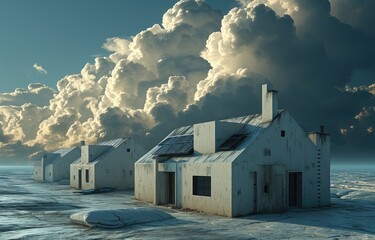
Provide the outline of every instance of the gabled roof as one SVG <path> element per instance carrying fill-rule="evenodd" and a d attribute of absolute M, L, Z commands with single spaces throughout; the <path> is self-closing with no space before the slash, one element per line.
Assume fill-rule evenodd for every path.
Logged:
<path fill-rule="evenodd" d="M 270 126 L 271 122 L 262 122 L 262 118 L 261 114 L 255 114 L 246 116 L 221 120 L 221 122 L 243 123 L 244 127 L 236 134 L 242 134 L 246 135 L 236 146 L 235 148 L 227 151 L 218 151 L 214 153 L 208 154 L 202 154 L 195 152 L 190 155 L 186 156 L 173 156 L 165 159 L 163 162 L 172 162 L 176 161 L 195 162 L 205 163 L 220 162 L 230 162 L 237 158 L 244 149 L 252 144 L 256 140 L 258 136 L 262 134 L 265 129 Z M 178 128 L 171 132 L 161 143 L 166 139 L 173 136 L 190 135 L 194 134 L 193 131 L 194 127 L 191 125 Z M 136 162 L 138 163 L 152 163 L 155 157 L 154 153 L 160 148 L 160 143 Z M 285 110 L 279 110 L 277 115 L 279 115 Z"/>
<path fill-rule="evenodd" d="M 47 166 L 54 163 L 68 154 L 76 148 L 78 147 L 72 147 L 70 148 L 64 148 L 57 150 L 51 154 L 50 152 L 50 155 L 55 155 L 54 158 L 54 160 L 50 162 Z"/>
<path fill-rule="evenodd" d="M 113 148 L 118 148 L 120 145 L 130 139 L 131 138 L 120 138 L 118 139 L 117 139 L 101 142 L 97 144 L 91 144 L 93 145 L 110 146 L 111 148 L 101 154 L 93 161 L 87 164 L 94 164 L 103 156 L 108 152 L 113 150 Z M 80 157 L 72 163 L 73 165 L 76 164 L 80 164 L 81 162 L 81 157 Z"/>
<path fill-rule="evenodd" d="M 66 148 L 60 149 L 54 152 L 55 153 L 60 154 L 61 158 L 62 157 L 66 155 L 72 151 L 72 150 L 76 148 L 77 147 L 72 147 L 70 148 Z"/>

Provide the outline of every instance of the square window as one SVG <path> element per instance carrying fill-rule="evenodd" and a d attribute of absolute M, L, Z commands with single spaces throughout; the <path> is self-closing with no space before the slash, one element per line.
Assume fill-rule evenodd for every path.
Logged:
<path fill-rule="evenodd" d="M 127 148 L 127 152 L 130 152 L 130 148 Z"/>
<path fill-rule="evenodd" d="M 204 196 L 211 196 L 211 177 L 209 176 L 193 176 L 193 195 Z"/>

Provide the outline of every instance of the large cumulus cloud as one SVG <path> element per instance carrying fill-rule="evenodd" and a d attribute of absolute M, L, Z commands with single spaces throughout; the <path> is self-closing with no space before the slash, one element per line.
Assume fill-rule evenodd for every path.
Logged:
<path fill-rule="evenodd" d="M 46 85 L 35 83 L 37 84 L 30 84 L 27 89 L 17 89 L 13 92 L 0 94 L 0 149 L 1 147 L 0 159 L 25 159 L 29 155 L 42 150 L 44 148 L 39 144 L 29 143 L 35 139 L 41 122 L 52 114 L 52 112 L 48 107 L 50 100 L 55 96 L 55 90 L 46 86 Z"/>
<path fill-rule="evenodd" d="M 31 85 L 28 90 L 17 90 L 13 93 L 0 95 L 0 147 L 9 150 L 23 146 L 23 153 L 43 149 L 52 150 L 77 144 L 81 139 L 93 144 L 98 141 L 130 135 L 141 141 L 146 147 L 150 147 L 176 127 L 203 121 L 232 117 L 260 112 L 260 86 L 264 83 L 272 83 L 280 92 L 280 104 L 289 110 L 306 131 L 316 130 L 320 124 L 326 125 L 334 140 L 334 151 L 341 151 L 351 145 L 351 150 L 369 150 L 375 147 L 374 123 L 375 65 L 374 35 L 364 21 L 359 19 L 360 13 L 351 19 L 341 12 L 348 8 L 347 2 L 322 0 L 313 1 L 303 0 L 266 0 L 242 1 L 242 6 L 232 9 L 225 17 L 202 1 L 184 0 L 179 2 L 165 13 L 161 25 L 156 24 L 129 39 L 109 38 L 102 46 L 110 52 L 109 56 L 97 57 L 93 64 L 86 64 L 80 73 L 64 77 L 58 83 L 56 93 L 41 85 Z M 356 8 L 366 12 L 367 1 L 357 1 Z M 35 93 L 37 97 L 30 102 L 20 95 Z"/>
<path fill-rule="evenodd" d="M 97 57 L 94 64 L 86 64 L 79 74 L 66 76 L 58 82 L 57 87 L 58 91 L 53 98 L 48 99 L 46 114 L 38 114 L 41 118 L 35 119 L 28 137 L 17 127 L 10 120 L 4 121 L 2 129 L 6 129 L 2 138 L 9 141 L 5 136 L 19 136 L 12 142 L 25 141 L 30 146 L 43 146 L 45 150 L 51 150 L 72 145 L 83 139 L 90 143 L 111 138 L 131 135 L 143 137 L 156 124 L 164 119 L 158 114 L 163 105 L 171 105 L 172 112 L 176 113 L 188 105 L 193 103 L 193 97 L 197 83 L 206 76 L 210 67 L 209 63 L 200 56 L 209 35 L 213 32 L 219 30 L 222 14 L 201 1 L 189 1 L 177 2 L 163 17 L 162 25 L 156 24 L 129 39 L 109 38 L 102 46 L 112 53 L 107 57 Z M 21 126 L 21 121 L 17 118 L 16 122 Z M 44 106 L 47 104 L 38 104 Z"/>
<path fill-rule="evenodd" d="M 49 100 L 54 96 L 55 92 L 53 89 L 43 84 L 35 83 L 28 85 L 27 89 L 19 88 L 14 91 L 15 92 L 9 93 L 0 93 L 0 106 L 8 105 L 15 106 L 21 106 L 22 104 L 29 103 L 39 106 L 45 106 L 49 104 Z"/>
<path fill-rule="evenodd" d="M 332 15 L 336 17 L 342 21 L 369 33 L 375 36 L 375 30 L 373 26 L 373 22 L 375 22 L 375 16 L 374 12 L 375 6 L 375 2 L 371 0 L 358 0 L 354 1 L 350 0 L 330 0 L 332 12 Z"/>
<path fill-rule="evenodd" d="M 355 117 L 365 109 L 371 109 L 374 104 L 373 89 L 372 85 L 361 87 L 362 91 L 345 91 L 346 86 L 360 83 L 356 79 L 356 72 L 371 73 L 374 69 L 374 55 L 373 37 L 358 28 L 342 22 L 330 14 L 330 3 L 326 1 L 304 1 L 300 0 L 288 1 L 252 1 L 242 7 L 231 10 L 222 20 L 221 31 L 211 34 L 202 55 L 212 66 L 206 79 L 200 82 L 195 96 L 198 112 L 204 112 L 200 109 L 215 109 L 219 106 L 235 106 L 239 108 L 227 107 L 218 112 L 210 111 L 213 118 L 239 113 L 241 109 L 249 107 L 249 112 L 253 112 L 254 108 L 253 104 L 255 100 L 259 106 L 259 96 L 253 89 L 259 89 L 259 77 L 253 76 L 262 76 L 262 82 L 270 81 L 280 92 L 281 104 L 287 108 L 297 119 L 307 131 L 315 130 L 320 123 L 326 125 L 333 136 L 335 151 L 343 151 L 347 148 L 368 151 L 374 149 L 374 134 L 373 130 L 374 121 L 369 114 L 364 114 L 367 119 L 360 122 Z M 230 91 L 232 83 L 238 85 L 241 81 L 247 88 L 253 99 L 240 94 L 244 87 Z M 353 131 L 342 134 L 341 129 L 352 126 Z M 374 83 L 373 75 L 369 74 L 367 82 Z M 221 102 L 229 93 L 238 98 L 229 98 Z M 234 99 L 241 100 L 234 104 Z M 221 89 L 224 84 L 225 90 Z"/>

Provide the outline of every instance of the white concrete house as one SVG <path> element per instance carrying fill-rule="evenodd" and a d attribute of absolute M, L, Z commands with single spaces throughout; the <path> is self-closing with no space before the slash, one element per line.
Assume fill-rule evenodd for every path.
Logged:
<path fill-rule="evenodd" d="M 81 146 L 81 157 L 70 165 L 70 185 L 72 188 L 84 190 L 105 187 L 112 187 L 118 190 L 133 189 L 134 187 L 134 164 L 145 152 L 145 150 L 131 138 L 124 138 L 100 143 L 97 145 L 85 145 Z"/>
<path fill-rule="evenodd" d="M 70 172 L 70 164 L 80 157 L 80 147 L 71 147 L 73 148 L 60 149 L 52 153 L 44 154 L 41 161 L 37 161 L 34 166 L 34 180 L 40 181 L 57 182 L 55 181 L 69 180 Z"/>
<path fill-rule="evenodd" d="M 306 134 L 286 110 L 278 110 L 277 91 L 269 90 L 268 85 L 262 85 L 262 113 L 253 115 L 224 120 L 201 123 L 175 129 L 160 143 L 135 163 L 135 197 L 139 200 L 156 204 L 164 204 L 173 205 L 178 208 L 192 209 L 212 214 L 234 217 L 257 213 L 285 211 L 289 208 L 306 208 L 330 205 L 330 138 L 322 127 L 320 132 Z"/>

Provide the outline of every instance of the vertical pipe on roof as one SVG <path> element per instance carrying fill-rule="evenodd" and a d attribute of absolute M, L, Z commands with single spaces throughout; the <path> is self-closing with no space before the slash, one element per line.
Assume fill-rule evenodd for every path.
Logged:
<path fill-rule="evenodd" d="M 277 114 L 278 108 L 277 91 L 275 90 L 271 90 L 269 85 L 267 84 L 263 84 L 262 87 L 262 122 L 267 122 L 272 121 Z"/>

